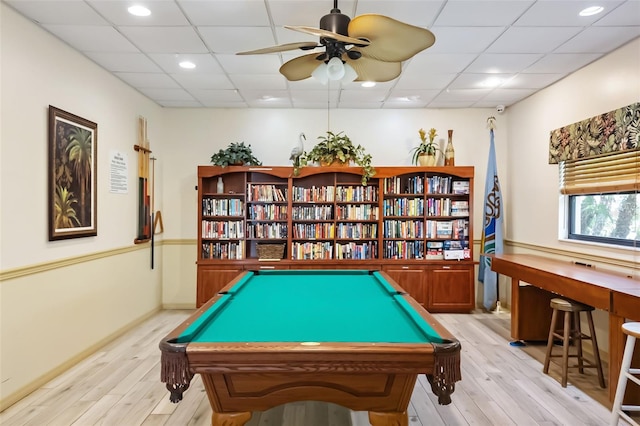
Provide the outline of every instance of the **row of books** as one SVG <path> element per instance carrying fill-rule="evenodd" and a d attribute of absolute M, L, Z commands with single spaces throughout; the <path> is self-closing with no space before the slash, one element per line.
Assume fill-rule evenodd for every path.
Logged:
<path fill-rule="evenodd" d="M 292 245 L 292 249 L 291 258 L 294 260 L 329 260 L 333 258 L 333 252 L 334 252 L 332 243 L 328 242 L 294 242 Z"/>
<path fill-rule="evenodd" d="M 337 238 L 342 239 L 373 239 L 377 238 L 378 233 L 377 232 L 378 229 L 377 224 L 349 223 L 340 223 L 337 227 Z"/>
<path fill-rule="evenodd" d="M 340 205 L 336 206 L 336 213 L 337 219 L 342 220 L 377 220 L 379 215 L 379 210 L 378 206 L 366 204 L 361 205 Z"/>
<path fill-rule="evenodd" d="M 395 198 L 393 199 L 385 199 L 383 202 L 383 214 L 386 216 L 424 216 L 425 202 L 423 198 Z"/>
<path fill-rule="evenodd" d="M 244 204 L 242 200 L 238 199 L 205 198 L 202 198 L 202 212 L 203 216 L 244 216 Z"/>
<path fill-rule="evenodd" d="M 449 221 L 444 221 L 426 220 L 426 238 L 451 239 L 464 239 L 468 238 L 469 221 L 465 219 L 457 219 Z"/>
<path fill-rule="evenodd" d="M 371 242 L 359 243 L 336 244 L 336 259 L 350 259 L 363 260 L 377 258 L 378 254 L 377 253 L 378 245 L 376 241 L 369 241 Z"/>
<path fill-rule="evenodd" d="M 313 186 L 309 188 L 293 186 L 292 191 L 292 198 L 294 202 L 333 202 L 335 199 L 335 186 L 321 186 L 319 187 Z"/>
<path fill-rule="evenodd" d="M 293 225 L 293 238 L 300 239 L 332 239 L 335 235 L 335 225 L 332 223 L 298 223 Z"/>
<path fill-rule="evenodd" d="M 277 223 L 269 223 L 249 224 L 247 227 L 247 234 L 248 238 L 282 239 L 287 239 L 287 223 Z"/>
<path fill-rule="evenodd" d="M 418 240 L 414 241 L 385 241 L 383 247 L 383 258 L 388 259 L 422 259 L 424 256 L 424 251 L 425 245 L 424 241 Z"/>
<path fill-rule="evenodd" d="M 292 216 L 293 220 L 333 220 L 333 205 L 306 205 L 304 206 L 293 206 L 292 211 Z"/>
<path fill-rule="evenodd" d="M 336 189 L 336 201 L 341 202 L 378 202 L 378 188 L 374 186 L 364 186 L 360 185 L 358 186 L 338 186 Z"/>
<path fill-rule="evenodd" d="M 447 260 L 461 260 L 470 258 L 469 242 L 465 240 L 447 240 L 445 241 L 431 241 L 427 242 L 427 250 L 425 259 L 436 260 L 442 259 Z"/>
<path fill-rule="evenodd" d="M 420 220 L 385 220 L 383 223 L 383 238 L 424 238 L 424 221 Z"/>
<path fill-rule="evenodd" d="M 253 204 L 249 206 L 248 213 L 248 218 L 251 220 L 287 220 L 287 206 L 279 204 Z"/>
<path fill-rule="evenodd" d="M 266 202 L 287 202 L 286 194 L 287 190 L 286 186 L 280 187 L 275 185 L 251 184 L 247 184 L 247 201 Z"/>
<path fill-rule="evenodd" d="M 244 238 L 244 221 L 216 221 L 202 220 L 202 228 L 201 232 L 202 238 L 209 239 L 240 239 Z"/>
<path fill-rule="evenodd" d="M 383 189 L 385 194 L 420 194 L 424 193 L 433 194 L 469 194 L 469 181 L 454 180 L 449 176 L 431 176 L 426 178 L 422 175 L 415 175 L 417 176 L 384 178 Z"/>
<path fill-rule="evenodd" d="M 242 244 L 231 242 L 219 242 L 215 243 L 202 243 L 202 258 L 207 259 L 228 259 L 235 260 L 244 259 L 245 255 L 244 244 Z"/>

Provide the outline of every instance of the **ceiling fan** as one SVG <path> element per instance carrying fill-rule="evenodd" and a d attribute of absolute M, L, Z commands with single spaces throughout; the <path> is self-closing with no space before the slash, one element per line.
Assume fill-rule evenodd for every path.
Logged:
<path fill-rule="evenodd" d="M 285 28 L 313 35 L 319 37 L 319 44 L 315 42 L 297 42 L 237 53 L 243 55 L 275 53 L 299 49 L 304 51 L 319 48 L 326 48 L 322 53 L 315 52 L 290 60 L 282 65 L 278 71 L 290 81 L 302 80 L 313 76 L 326 84 L 327 80 L 385 82 L 398 77 L 401 72 L 401 63 L 433 45 L 436 38 L 429 30 L 401 22 L 386 16 L 374 14 L 365 14 L 356 17 L 352 20 L 338 9 L 338 1 L 334 0 L 334 6 L 330 13 L 320 19 L 320 28 L 301 26 L 285 26 Z"/>

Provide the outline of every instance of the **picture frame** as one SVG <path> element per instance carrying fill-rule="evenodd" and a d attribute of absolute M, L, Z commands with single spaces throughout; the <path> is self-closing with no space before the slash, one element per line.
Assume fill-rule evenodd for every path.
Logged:
<path fill-rule="evenodd" d="M 49 104 L 49 125 L 48 150 L 49 154 L 48 179 L 49 241 L 93 236 L 97 234 L 97 124 L 91 121 L 55 107 Z"/>

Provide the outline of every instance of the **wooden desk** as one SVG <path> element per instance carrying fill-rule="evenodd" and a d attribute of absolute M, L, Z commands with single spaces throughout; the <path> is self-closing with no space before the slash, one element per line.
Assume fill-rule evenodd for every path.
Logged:
<path fill-rule="evenodd" d="M 501 254 L 492 256 L 492 271 L 511 277 L 511 337 L 517 340 L 532 340 L 547 341 L 551 315 L 550 300 L 558 294 L 609 312 L 609 372 L 608 376 L 609 398 L 613 402 L 624 348 L 625 337 L 621 330 L 621 326 L 626 319 L 640 321 L 640 280 L 611 272 L 607 272 L 541 256 L 518 254 Z M 624 403 L 638 403 L 640 399 L 640 388 L 633 383 L 629 383 Z M 634 360 L 640 361 L 638 349 Z M 521 287 L 520 282 L 532 285 Z"/>

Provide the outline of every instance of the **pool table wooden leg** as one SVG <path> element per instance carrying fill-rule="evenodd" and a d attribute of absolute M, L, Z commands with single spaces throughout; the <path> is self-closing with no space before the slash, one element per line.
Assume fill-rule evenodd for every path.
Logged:
<path fill-rule="evenodd" d="M 250 420 L 252 413 L 250 412 L 240 412 L 222 413 L 218 413 L 214 411 L 212 417 L 212 426 L 243 426 L 246 422 Z"/>
<path fill-rule="evenodd" d="M 369 411 L 369 420 L 372 426 L 408 426 L 408 416 L 406 412 L 377 412 Z"/>

